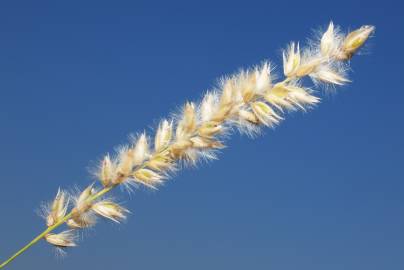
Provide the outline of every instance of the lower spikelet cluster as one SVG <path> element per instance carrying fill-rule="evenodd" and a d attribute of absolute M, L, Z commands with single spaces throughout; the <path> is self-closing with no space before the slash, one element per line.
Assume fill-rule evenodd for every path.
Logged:
<path fill-rule="evenodd" d="M 198 160 L 215 158 L 218 150 L 224 147 L 223 141 L 230 132 L 236 128 L 242 132 L 252 135 L 256 134 L 263 126 L 274 127 L 283 120 L 287 111 L 306 110 L 321 102 L 315 91 L 303 85 L 303 77 L 312 78 L 314 85 L 323 84 L 327 88 L 349 82 L 345 75 L 347 62 L 357 51 L 374 31 L 374 26 L 364 26 L 344 36 L 331 22 L 327 29 L 318 40 L 305 49 L 301 49 L 299 43 L 292 42 L 283 53 L 283 72 L 285 77 L 282 81 L 274 82 L 270 63 L 266 62 L 251 69 L 241 71 L 233 75 L 221 79 L 217 88 L 207 92 L 199 103 L 186 102 L 180 113 L 171 119 L 163 119 L 159 124 L 153 137 L 144 133 L 132 138 L 130 144 L 119 148 L 115 155 L 105 155 L 95 173 L 101 184 L 100 188 L 92 184 L 76 195 L 69 195 L 63 191 L 59 190 L 54 200 L 48 208 L 46 219 L 47 226 L 52 229 L 64 223 L 70 228 L 58 234 L 48 233 L 44 238 L 52 245 L 63 248 L 75 246 L 75 232 L 80 229 L 88 228 L 95 225 L 97 216 L 117 222 L 124 220 L 129 211 L 110 199 L 103 199 L 104 195 L 117 186 L 141 186 L 156 189 L 166 181 L 178 168 L 179 164 L 196 164 Z M 73 202 L 71 210 L 68 214 L 69 202 Z"/>

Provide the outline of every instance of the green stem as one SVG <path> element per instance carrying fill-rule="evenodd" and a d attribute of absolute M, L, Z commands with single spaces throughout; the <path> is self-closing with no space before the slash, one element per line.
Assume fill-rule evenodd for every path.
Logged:
<path fill-rule="evenodd" d="M 72 217 L 73 212 L 72 211 L 69 213 L 62 219 L 56 223 L 54 225 L 50 226 L 36 237 L 30 242 L 1 264 L 0 265 L 0 269 L 6 266 L 7 265 L 39 241 L 46 236 L 46 235 L 65 223 L 66 221 Z M 104 188 L 89 198 L 88 199 L 89 202 L 93 201 L 107 193 L 117 186 L 115 185 L 112 186 Z"/>

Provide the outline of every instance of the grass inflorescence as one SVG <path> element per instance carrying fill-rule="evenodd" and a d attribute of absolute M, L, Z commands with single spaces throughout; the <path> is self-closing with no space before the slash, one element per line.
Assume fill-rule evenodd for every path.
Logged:
<path fill-rule="evenodd" d="M 42 239 L 59 249 L 65 249 L 77 246 L 77 231 L 95 226 L 98 216 L 118 223 L 125 219 L 129 211 L 118 203 L 105 195 L 118 186 L 133 187 L 144 186 L 155 190 L 178 170 L 180 165 L 193 165 L 202 159 L 216 159 L 217 152 L 225 146 L 224 141 L 234 129 L 254 136 L 264 127 L 274 127 L 283 121 L 287 112 L 301 110 L 305 111 L 320 103 L 319 92 L 303 85 L 303 77 L 311 78 L 314 87 L 321 86 L 325 89 L 330 89 L 350 82 L 346 75 L 349 61 L 375 30 L 373 26 L 363 26 L 345 35 L 331 22 L 325 32 L 320 34 L 318 39 L 312 42 L 305 48 L 301 48 L 300 43 L 291 42 L 283 52 L 283 68 L 284 80 L 274 82 L 273 69 L 269 62 L 265 62 L 252 68 L 222 78 L 216 88 L 207 92 L 199 103 L 186 102 L 179 113 L 168 119 L 161 120 L 154 135 L 142 133 L 132 138 L 130 143 L 119 148 L 116 153 L 106 154 L 95 171 L 99 184 L 93 183 L 75 195 L 59 189 L 53 201 L 43 207 L 43 214 L 47 229 L 2 264 L 1 269 L 37 242 Z M 60 232 L 53 232 L 63 225 L 68 227 Z"/>

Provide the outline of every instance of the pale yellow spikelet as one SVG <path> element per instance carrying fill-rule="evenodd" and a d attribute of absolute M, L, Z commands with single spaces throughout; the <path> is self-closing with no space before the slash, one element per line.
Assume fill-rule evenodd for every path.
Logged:
<path fill-rule="evenodd" d="M 119 224 L 122 220 L 126 219 L 126 215 L 129 211 L 120 205 L 109 200 L 102 200 L 92 205 L 92 210 L 99 215 L 103 217 L 111 220 Z"/>
<path fill-rule="evenodd" d="M 170 152 L 171 156 L 175 159 L 181 158 L 186 150 L 190 147 L 192 146 L 192 141 L 191 143 L 188 139 L 186 140 L 181 140 L 174 143 L 170 148 Z"/>
<path fill-rule="evenodd" d="M 173 161 L 169 155 L 169 151 L 165 151 L 164 153 L 153 155 L 146 164 L 147 167 L 153 170 L 158 171 L 164 171 L 168 169 L 173 168 L 174 163 L 173 162 Z"/>
<path fill-rule="evenodd" d="M 132 171 L 134 165 L 134 154 L 135 150 L 132 148 L 123 147 L 119 152 L 118 156 L 117 171 L 118 177 L 112 180 L 114 184 L 118 184 L 125 180 L 127 177 Z"/>
<path fill-rule="evenodd" d="M 220 104 L 219 108 L 212 118 L 213 123 L 214 122 L 218 122 L 220 123 L 226 120 L 227 118 L 231 113 L 234 108 L 234 104 L 235 103 L 231 102 L 227 104 L 226 105 Z"/>
<path fill-rule="evenodd" d="M 330 67 L 324 65 L 315 72 L 309 75 L 314 79 L 327 83 L 339 85 L 343 85 L 348 82 L 350 81 L 337 72 L 339 71 L 334 70 Z"/>
<path fill-rule="evenodd" d="M 224 146 L 221 142 L 209 139 L 210 138 L 196 136 L 194 138 L 193 136 L 190 140 L 192 143 L 192 147 L 196 148 L 207 149 L 220 149 L 224 147 Z"/>
<path fill-rule="evenodd" d="M 326 31 L 322 36 L 320 42 L 320 50 L 322 55 L 327 57 L 331 57 L 335 55 L 335 54 L 338 49 L 338 41 L 335 34 L 333 21 L 331 21 Z"/>
<path fill-rule="evenodd" d="M 101 164 L 100 168 L 98 172 L 98 177 L 100 180 L 103 186 L 110 186 L 116 174 L 116 166 L 111 160 L 109 155 L 106 155 L 103 160 Z"/>
<path fill-rule="evenodd" d="M 142 133 L 139 137 L 136 142 L 132 153 L 133 155 L 133 165 L 139 165 L 148 157 L 149 153 L 149 149 L 148 142 L 147 138 L 146 133 Z"/>
<path fill-rule="evenodd" d="M 238 114 L 242 121 L 243 120 L 244 120 L 254 124 L 259 124 L 259 120 L 257 116 L 253 113 L 249 111 L 242 109 L 238 112 Z"/>
<path fill-rule="evenodd" d="M 207 122 L 211 120 L 214 114 L 217 109 L 216 102 L 217 98 L 215 93 L 209 92 L 207 93 L 206 93 L 201 103 L 200 110 L 201 118 L 202 122 Z"/>
<path fill-rule="evenodd" d="M 366 25 L 365 25 L 356 30 L 349 33 L 346 37 L 344 41 L 342 46 L 342 50 L 344 53 L 346 58 L 350 58 L 359 48 L 363 46 L 363 45 L 372 33 L 374 32 L 375 28 L 374 26 Z"/>
<path fill-rule="evenodd" d="M 294 106 L 287 98 L 290 92 L 287 88 L 285 83 L 278 83 L 274 85 L 275 86 L 265 93 L 264 98 L 272 105 L 281 111 L 285 109 L 292 110 L 296 108 Z"/>
<path fill-rule="evenodd" d="M 220 99 L 220 105 L 221 107 L 225 107 L 232 103 L 235 90 L 235 78 L 229 78 L 223 81 L 223 87 Z"/>
<path fill-rule="evenodd" d="M 133 181 L 139 183 L 140 183 L 148 187 L 155 189 L 158 184 L 162 183 L 162 175 L 159 174 L 149 169 L 139 169 L 134 172 L 132 176 L 133 176 Z"/>
<path fill-rule="evenodd" d="M 187 102 L 184 107 L 183 112 L 182 118 L 178 124 L 176 131 L 176 138 L 178 139 L 182 139 L 186 138 L 190 135 L 195 131 L 197 125 L 197 121 L 196 116 L 195 107 L 194 103 L 190 102 Z"/>
<path fill-rule="evenodd" d="M 314 72 L 325 59 L 318 57 L 309 57 L 303 61 L 302 61 L 301 65 L 297 68 L 296 72 L 296 76 L 299 77 L 303 77 L 309 75 Z"/>
<path fill-rule="evenodd" d="M 283 118 L 277 114 L 269 105 L 263 102 L 259 101 L 258 101 L 251 104 L 251 107 L 254 113 L 261 123 L 267 126 L 272 126 L 275 124 L 279 123 L 279 121 Z"/>
<path fill-rule="evenodd" d="M 96 221 L 94 216 L 90 210 L 93 203 L 92 196 L 96 193 L 93 187 L 94 184 L 91 184 L 80 193 L 75 199 L 75 206 L 72 211 L 72 218 L 67 221 L 67 225 L 72 228 L 86 228 L 95 225 Z"/>
<path fill-rule="evenodd" d="M 76 203 L 75 208 L 77 212 L 85 212 L 89 207 L 90 209 L 91 202 L 89 202 L 89 198 L 93 195 L 95 191 L 94 192 L 93 184 L 91 184 L 81 192 L 79 196 L 76 199 Z"/>
<path fill-rule="evenodd" d="M 300 55 L 300 49 L 299 44 L 298 42 L 296 46 L 294 42 L 292 42 L 286 52 L 284 50 L 283 55 L 283 66 L 284 74 L 286 77 L 290 77 L 294 76 L 296 71 L 300 65 L 301 58 Z"/>
<path fill-rule="evenodd" d="M 256 80 L 255 88 L 255 92 L 259 94 L 264 94 L 267 90 L 271 88 L 271 71 L 270 64 L 269 62 L 265 62 L 261 67 L 256 69 L 255 72 L 255 82 Z"/>
<path fill-rule="evenodd" d="M 79 229 L 87 227 L 86 225 L 81 223 L 82 222 L 78 222 L 71 218 L 66 221 L 67 226 L 73 229 Z"/>
<path fill-rule="evenodd" d="M 173 126 L 172 122 L 166 121 L 168 120 L 163 120 L 160 124 L 157 130 L 155 137 L 154 148 L 155 146 L 155 151 L 158 152 L 166 148 L 170 142 L 172 137 L 172 126 Z"/>
<path fill-rule="evenodd" d="M 241 95 L 242 100 L 245 104 L 246 103 L 250 102 L 256 95 L 256 78 L 257 78 L 254 72 L 250 72 L 246 71 L 241 73 L 240 74 L 237 79 L 237 87 L 235 87 L 236 93 Z M 237 95 L 234 95 L 234 98 L 237 98 Z"/>
<path fill-rule="evenodd" d="M 287 108 L 295 108 L 295 105 L 299 107 L 304 110 L 306 105 L 313 105 L 319 102 L 320 99 L 310 94 L 309 91 L 295 84 L 291 83 L 277 83 L 268 93 L 266 97 L 271 103 L 273 97 L 276 97 L 275 102 L 279 102 L 280 106 L 283 106 L 287 104 Z M 285 102 L 285 104 L 281 102 L 281 100 Z"/>
<path fill-rule="evenodd" d="M 65 192 L 58 189 L 57 195 L 56 196 L 51 205 L 50 210 L 49 208 L 50 211 L 46 219 L 47 226 L 49 227 L 62 220 L 66 214 L 69 202 L 69 201 Z"/>
<path fill-rule="evenodd" d="M 320 98 L 317 97 L 313 95 L 307 90 L 303 88 L 296 85 L 290 84 L 286 86 L 289 92 L 287 99 L 302 109 L 302 110 L 306 110 L 306 107 L 310 107 L 320 102 Z"/>
<path fill-rule="evenodd" d="M 93 212 L 88 210 L 87 208 L 86 212 L 74 212 L 74 213 L 73 217 L 66 222 L 67 226 L 73 229 L 82 229 L 89 228 L 95 225 L 97 220 L 96 219 Z"/>
<path fill-rule="evenodd" d="M 76 246 L 75 239 L 76 241 L 76 236 L 73 230 L 67 230 L 57 234 L 51 233 L 46 234 L 44 238 L 49 243 L 57 247 L 63 248 L 70 247 L 74 247 Z"/>
<path fill-rule="evenodd" d="M 223 131 L 223 126 L 221 125 L 217 122 L 213 121 L 207 121 L 209 122 L 205 122 L 199 127 L 198 132 L 200 136 L 205 137 L 211 137 Z"/>

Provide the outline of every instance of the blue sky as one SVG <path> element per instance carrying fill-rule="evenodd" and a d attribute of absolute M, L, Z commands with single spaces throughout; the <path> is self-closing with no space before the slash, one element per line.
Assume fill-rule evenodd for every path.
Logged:
<path fill-rule="evenodd" d="M 119 269 L 220 269 L 333 270 L 382 269 L 397 270 L 404 268 L 404 145 L 403 66 L 403 5 L 397 1 L 251 1 L 160 1 L 1 1 L 0 6 L 0 191 L 0 260 L 4 259 L 43 229 L 44 223 L 35 213 L 41 202 L 51 199 L 59 186 L 66 188 L 84 186 L 90 182 L 88 170 L 104 154 L 125 141 L 129 133 L 144 130 L 187 100 L 195 100 L 221 76 L 269 59 L 280 68 L 281 50 L 289 41 L 305 41 L 317 27 L 325 27 L 331 19 L 345 29 L 352 29 L 364 24 L 376 24 L 377 31 L 362 55 L 352 59 L 352 84 L 340 89 L 337 95 L 326 96 L 323 103 L 310 113 L 294 113 L 277 128 L 254 140 L 235 134 L 218 161 L 183 171 L 157 192 L 139 190 L 130 196 L 119 192 L 114 194 L 133 211 L 126 224 L 119 226 L 105 222 L 85 234 L 79 248 L 71 249 L 65 259 L 57 259 L 48 244 L 42 242 L 15 261 L 8 269 Z"/>

